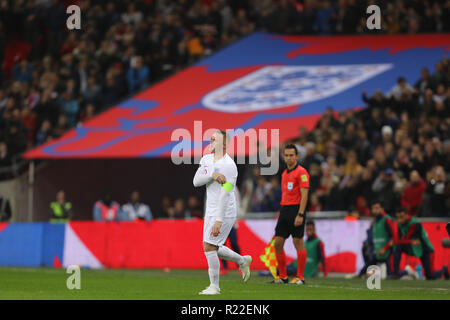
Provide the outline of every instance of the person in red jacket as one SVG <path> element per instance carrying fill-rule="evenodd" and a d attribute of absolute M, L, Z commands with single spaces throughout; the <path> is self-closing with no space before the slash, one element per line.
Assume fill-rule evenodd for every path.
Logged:
<path fill-rule="evenodd" d="M 410 181 L 409 185 L 405 188 L 401 200 L 401 204 L 407 211 L 409 215 L 416 215 L 418 207 L 421 204 L 423 195 L 426 189 L 426 184 L 424 180 L 420 176 L 418 172 L 415 170 L 410 173 Z"/>

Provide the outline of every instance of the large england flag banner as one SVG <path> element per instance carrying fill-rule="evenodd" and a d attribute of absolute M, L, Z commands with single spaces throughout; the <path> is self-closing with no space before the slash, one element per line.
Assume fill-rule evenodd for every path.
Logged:
<path fill-rule="evenodd" d="M 432 71 L 436 62 L 448 53 L 450 48 L 450 35 L 445 34 L 376 36 L 345 36 L 339 37 L 285 36 L 262 33 L 254 33 L 211 56 L 138 94 L 68 132 L 59 139 L 51 141 L 27 153 L 24 158 L 117 158 L 168 157 L 178 142 L 172 139 L 173 130 L 182 128 L 194 133 L 194 121 L 201 121 L 203 130 L 211 128 L 230 129 L 278 129 L 280 142 L 297 136 L 299 127 L 313 128 L 323 111 L 330 106 L 339 111 L 363 107 L 361 92 L 366 91 L 370 96 L 377 90 L 387 93 L 396 83 L 398 77 L 403 76 L 412 85 L 420 78 L 420 68 L 425 67 Z M 193 137 L 191 141 L 192 146 L 203 147 L 203 137 Z M 240 154 L 249 154 L 249 148 L 237 150 Z"/>

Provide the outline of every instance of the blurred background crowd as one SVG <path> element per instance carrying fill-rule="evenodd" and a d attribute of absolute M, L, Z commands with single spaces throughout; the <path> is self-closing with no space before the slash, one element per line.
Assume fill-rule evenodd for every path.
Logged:
<path fill-rule="evenodd" d="M 132 95 L 254 31 L 263 31 L 292 34 L 360 34 L 364 32 L 367 5 L 376 4 L 381 7 L 383 28 L 375 33 L 412 33 L 450 32 L 450 0 L 365 1 L 349 0 L 120 0 L 111 1 L 91 0 L 70 1 L 54 0 L 0 0 L 0 168 L 12 166 L 23 152 L 60 136 L 65 132 Z M 312 132 L 300 127 L 298 137 L 293 141 L 299 147 L 301 164 L 307 168 L 311 176 L 310 211 L 355 209 L 362 215 L 368 215 L 371 198 L 378 195 L 386 199 L 388 211 L 400 202 L 413 214 L 424 216 L 449 216 L 449 168 L 450 142 L 449 138 L 450 68 L 448 58 L 436 62 L 435 70 L 422 70 L 421 79 L 399 79 L 389 93 L 376 92 L 372 97 L 363 92 L 361 99 L 368 108 L 335 114 L 331 105 Z M 280 194 L 280 176 L 267 178 L 259 175 L 258 168 L 252 167 L 246 177 L 248 182 L 242 196 L 249 199 L 249 212 L 278 211 Z M 65 9 L 69 4 L 79 4 L 82 14 L 82 29 L 69 32 L 65 26 L 67 17 Z M 164 200 L 168 217 L 183 202 Z M 0 171 L 0 179 L 11 178 L 11 173 Z"/>
<path fill-rule="evenodd" d="M 159 209 L 153 211 L 150 206 L 140 199 L 140 191 L 134 190 L 130 195 L 129 200 L 125 203 L 121 204 L 114 199 L 109 191 L 105 191 L 98 201 L 93 204 L 92 219 L 96 221 L 150 221 L 154 219 L 182 219 L 203 218 L 203 208 L 199 199 L 193 195 L 189 196 L 186 200 L 182 198 L 173 199 L 169 196 L 163 197 Z M 60 190 L 56 195 L 55 201 L 52 201 L 49 206 L 49 217 L 51 222 L 66 222 L 74 219 L 74 209 L 72 203 L 66 198 L 66 194 L 64 190 Z M 8 203 L 7 207 L 9 216 L 4 219 L 11 217 L 11 210 Z M 1 206 L 3 199 L 0 199 Z M 2 216 L 0 216 L 0 221 L 2 221 Z"/>
<path fill-rule="evenodd" d="M 95 0 L 68 1 L 56 0 L 0 0 L 0 104 L 0 166 L 9 166 L 13 159 L 28 149 L 60 136 L 66 131 L 118 102 L 224 46 L 254 31 L 300 34 L 353 34 L 362 32 L 361 26 L 365 24 L 365 11 L 368 5 L 377 4 L 383 9 L 383 32 L 392 33 L 445 32 L 450 30 L 449 23 L 450 1 L 367 1 L 345 0 L 336 1 L 312 0 L 235 0 L 231 1 L 219 0 L 126 0 L 105 1 Z M 81 8 L 83 24 L 81 30 L 68 31 L 65 26 L 67 17 L 65 6 L 76 3 Z"/>
<path fill-rule="evenodd" d="M 450 186 L 448 177 L 450 172 L 450 60 L 445 58 L 436 62 L 435 70 L 422 69 L 421 79 L 406 79 L 401 76 L 386 95 L 377 90 L 372 97 L 362 92 L 362 99 L 368 106 L 363 109 L 334 113 L 332 106 L 328 108 L 313 130 L 307 131 L 305 127 L 299 127 L 299 136 L 289 142 L 295 143 L 300 153 L 300 164 L 306 168 L 311 176 L 309 212 L 345 210 L 356 211 L 361 216 L 370 215 L 370 203 L 376 199 L 383 199 L 386 211 L 392 213 L 399 204 L 406 208 L 411 215 L 443 217 L 450 217 Z M 243 183 L 247 188 L 243 190 L 250 199 L 249 210 L 255 212 L 278 210 L 281 191 L 279 183 L 280 177 L 267 177 L 260 175 L 259 167 L 252 167 L 247 179 L 250 183 Z"/>

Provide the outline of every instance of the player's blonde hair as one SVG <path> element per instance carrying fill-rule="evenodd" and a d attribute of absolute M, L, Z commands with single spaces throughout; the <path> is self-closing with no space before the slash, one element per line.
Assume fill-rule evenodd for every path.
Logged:
<path fill-rule="evenodd" d="M 221 134 L 222 134 L 223 138 L 224 146 L 225 147 L 228 145 L 229 141 L 229 134 L 224 130 L 220 130 L 220 129 L 216 131 Z"/>

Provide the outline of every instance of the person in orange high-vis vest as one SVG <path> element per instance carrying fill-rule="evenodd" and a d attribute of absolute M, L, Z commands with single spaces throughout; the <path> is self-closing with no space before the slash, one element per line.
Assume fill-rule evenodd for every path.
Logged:
<path fill-rule="evenodd" d="M 119 202 L 113 201 L 110 194 L 106 194 L 103 198 L 95 203 L 93 209 L 94 221 L 116 221 L 120 220 L 121 216 L 121 212 Z"/>

